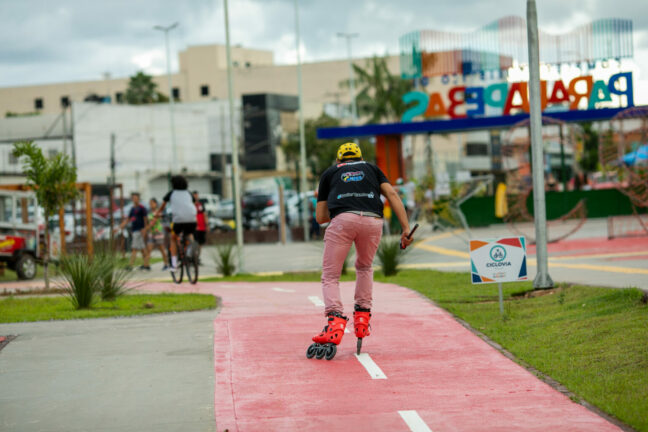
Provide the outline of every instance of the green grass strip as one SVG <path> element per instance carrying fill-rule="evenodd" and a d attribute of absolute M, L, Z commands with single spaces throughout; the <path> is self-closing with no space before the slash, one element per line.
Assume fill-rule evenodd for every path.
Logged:
<path fill-rule="evenodd" d="M 67 297 L 63 296 L 21 298 L 12 297 L 0 299 L 0 323 L 29 322 L 51 320 L 61 320 L 132 316 L 162 313 L 191 311 L 216 308 L 218 299 L 212 295 L 204 294 L 136 294 L 121 296 L 114 302 L 96 302 L 91 309 L 75 310 Z"/>

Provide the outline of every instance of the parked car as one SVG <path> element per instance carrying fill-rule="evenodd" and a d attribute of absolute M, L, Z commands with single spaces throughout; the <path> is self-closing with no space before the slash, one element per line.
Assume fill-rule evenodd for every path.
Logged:
<path fill-rule="evenodd" d="M 276 194 L 260 190 L 256 191 L 252 190 L 245 193 L 242 201 L 243 223 L 244 229 L 251 229 L 260 228 L 262 225 L 262 212 L 268 207 L 275 205 L 278 201 Z"/>
<path fill-rule="evenodd" d="M 199 194 L 199 200 L 203 205 L 208 215 L 214 215 L 217 210 L 219 206 L 220 201 L 220 196 L 216 194 Z"/>
<path fill-rule="evenodd" d="M 295 191 L 291 190 L 287 190 L 284 197 L 286 224 L 289 226 L 297 226 L 301 225 L 300 212 L 299 208 L 300 196 L 304 211 L 309 213 L 309 198 L 313 196 L 313 191 L 299 194 Z M 261 214 L 261 224 L 264 226 L 278 227 L 280 214 L 279 211 L 279 203 L 277 202 L 263 210 Z"/>
<path fill-rule="evenodd" d="M 212 215 L 213 217 L 224 220 L 230 220 L 235 218 L 234 213 L 234 202 L 230 198 L 226 200 L 221 200 L 216 207 Z"/>
<path fill-rule="evenodd" d="M 64 217 L 65 235 L 65 241 L 70 242 L 74 241 L 75 237 L 81 237 L 86 235 L 86 230 L 85 215 L 77 214 L 75 218 L 71 213 L 65 213 Z M 93 214 L 92 219 L 93 238 L 96 240 L 107 240 L 110 236 L 110 229 L 108 220 L 98 215 Z M 50 233 L 58 235 L 60 231 L 59 224 L 59 215 L 54 215 L 49 222 Z M 76 226 L 74 221 L 76 218 Z"/>

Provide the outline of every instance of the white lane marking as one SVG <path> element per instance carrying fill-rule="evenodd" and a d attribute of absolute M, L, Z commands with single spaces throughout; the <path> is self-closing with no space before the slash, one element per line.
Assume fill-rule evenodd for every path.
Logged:
<path fill-rule="evenodd" d="M 316 306 L 325 306 L 324 302 L 317 296 L 309 296 L 308 299 Z"/>
<path fill-rule="evenodd" d="M 383 372 L 373 360 L 367 353 L 361 353 L 360 355 L 354 354 L 358 360 L 365 368 L 369 374 L 372 379 L 387 379 L 386 375 Z"/>
<path fill-rule="evenodd" d="M 274 287 L 271 289 L 278 292 L 282 292 L 291 293 L 295 292 L 295 291 L 291 289 L 287 289 L 279 287 Z"/>
<path fill-rule="evenodd" d="M 404 411 L 397 411 L 400 415 L 412 432 L 432 432 L 432 431 L 423 420 L 415 410 L 408 410 Z"/>
<path fill-rule="evenodd" d="M 345 327 L 344 332 L 345 333 L 349 334 L 350 333 L 351 333 L 349 329 Z"/>

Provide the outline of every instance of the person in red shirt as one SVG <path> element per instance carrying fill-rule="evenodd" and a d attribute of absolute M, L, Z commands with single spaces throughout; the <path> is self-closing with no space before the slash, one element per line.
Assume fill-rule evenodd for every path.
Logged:
<path fill-rule="evenodd" d="M 199 200 L 199 196 L 198 191 L 194 191 L 193 194 L 195 202 L 197 213 L 197 221 L 196 230 L 194 236 L 199 245 L 199 253 L 201 248 L 206 242 L 206 237 L 208 229 L 207 219 L 205 209 L 203 204 Z"/>

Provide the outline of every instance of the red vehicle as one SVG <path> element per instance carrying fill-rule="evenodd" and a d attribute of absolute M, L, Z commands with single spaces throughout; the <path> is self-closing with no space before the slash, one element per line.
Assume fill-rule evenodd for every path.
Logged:
<path fill-rule="evenodd" d="M 34 194 L 27 192 L 0 190 L 0 262 L 4 262 L 8 268 L 16 272 L 19 279 L 33 279 L 36 274 L 36 262 L 39 256 L 39 240 L 38 217 L 39 213 Z"/>

